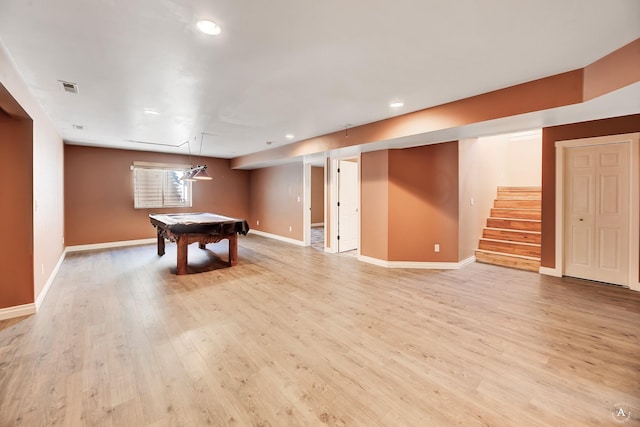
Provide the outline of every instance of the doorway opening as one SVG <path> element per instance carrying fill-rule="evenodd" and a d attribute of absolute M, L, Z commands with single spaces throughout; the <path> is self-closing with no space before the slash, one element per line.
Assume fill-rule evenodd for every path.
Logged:
<path fill-rule="evenodd" d="M 323 164 L 310 164 L 310 244 L 313 248 L 324 251 L 326 246 L 325 241 L 325 168 Z"/>

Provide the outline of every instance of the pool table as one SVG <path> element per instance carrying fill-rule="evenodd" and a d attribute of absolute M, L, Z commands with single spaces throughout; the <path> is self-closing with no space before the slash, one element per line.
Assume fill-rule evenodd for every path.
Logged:
<path fill-rule="evenodd" d="M 157 229 L 157 252 L 161 257 L 165 252 L 165 239 L 177 242 L 177 275 L 187 274 L 187 261 L 188 245 L 195 242 L 199 242 L 199 247 L 204 250 L 206 243 L 215 243 L 227 238 L 229 242 L 229 266 L 237 265 L 237 239 L 238 233 L 246 235 L 249 230 L 248 224 L 245 220 L 232 218 L 211 213 L 182 213 L 178 214 L 149 214 L 150 223 Z"/>

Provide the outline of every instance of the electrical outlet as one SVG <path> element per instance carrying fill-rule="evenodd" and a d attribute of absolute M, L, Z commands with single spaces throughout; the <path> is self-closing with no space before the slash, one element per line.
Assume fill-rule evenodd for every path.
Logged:
<path fill-rule="evenodd" d="M 439 244 L 435 244 L 434 247 L 434 251 L 436 252 L 440 252 L 440 246 Z"/>
<path fill-rule="evenodd" d="M 289 232 L 292 232 L 292 226 L 289 226 Z"/>
<path fill-rule="evenodd" d="M 256 222 L 256 225 L 260 225 L 260 221 L 258 219 Z"/>

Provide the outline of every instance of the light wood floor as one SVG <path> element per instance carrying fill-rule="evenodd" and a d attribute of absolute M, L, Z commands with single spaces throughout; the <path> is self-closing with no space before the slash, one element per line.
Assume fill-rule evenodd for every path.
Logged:
<path fill-rule="evenodd" d="M 640 294 L 620 288 L 571 279 L 555 279 L 529 272 L 476 263 L 457 271 L 398 270 L 375 267 L 345 256 L 325 254 L 252 235 L 241 237 L 237 267 L 212 269 L 204 265 L 216 256 L 191 244 L 189 253 L 192 270 L 211 270 L 185 276 L 175 276 L 175 244 L 168 244 L 165 257 L 157 257 L 154 245 L 69 254 L 38 315 L 0 322 L 0 426 L 84 425 L 91 426 L 191 426 L 214 425 L 245 426 L 440 426 L 457 425 L 525 426 L 640 425 Z M 612 407 L 619 402 L 632 407 L 632 418 L 622 425 L 613 420 Z M 209 246 L 226 260 L 226 242 Z"/>

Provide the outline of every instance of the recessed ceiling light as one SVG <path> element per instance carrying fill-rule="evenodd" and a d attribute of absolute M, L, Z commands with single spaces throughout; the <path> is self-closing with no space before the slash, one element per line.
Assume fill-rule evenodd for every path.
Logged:
<path fill-rule="evenodd" d="M 201 20 L 197 22 L 197 26 L 199 30 L 205 34 L 210 35 L 217 35 L 221 33 L 221 28 L 214 22 L 210 20 Z"/>
<path fill-rule="evenodd" d="M 295 135 L 293 134 L 289 133 L 285 135 L 285 138 L 291 140 L 295 138 Z"/>
<path fill-rule="evenodd" d="M 395 102 L 391 102 L 390 105 L 391 108 L 399 108 L 403 106 L 405 104 L 401 101 L 393 101 Z"/>
<path fill-rule="evenodd" d="M 153 109 L 149 108 L 145 108 L 144 110 L 144 114 L 151 115 L 158 115 L 161 114 L 157 111 Z"/>

